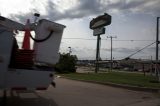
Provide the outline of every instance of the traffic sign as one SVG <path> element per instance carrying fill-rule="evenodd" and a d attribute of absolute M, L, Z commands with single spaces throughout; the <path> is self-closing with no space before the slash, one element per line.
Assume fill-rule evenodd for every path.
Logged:
<path fill-rule="evenodd" d="M 94 29 L 98 28 L 112 24 L 111 23 L 111 16 L 106 13 L 105 14 L 97 17 L 92 20 L 91 19 L 90 25 L 90 29 Z"/>

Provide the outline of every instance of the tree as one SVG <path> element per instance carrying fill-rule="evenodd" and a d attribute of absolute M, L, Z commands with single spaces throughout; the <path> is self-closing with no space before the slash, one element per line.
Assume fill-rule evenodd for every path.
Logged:
<path fill-rule="evenodd" d="M 68 52 L 67 54 L 63 53 L 64 54 L 60 54 L 60 58 L 59 61 L 55 66 L 56 71 L 59 73 L 65 73 L 76 72 L 76 68 L 77 56 L 75 55 L 70 55 Z"/>

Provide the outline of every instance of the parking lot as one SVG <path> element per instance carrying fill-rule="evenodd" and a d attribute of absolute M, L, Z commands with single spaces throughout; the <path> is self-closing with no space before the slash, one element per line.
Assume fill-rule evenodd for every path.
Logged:
<path fill-rule="evenodd" d="M 50 86 L 47 91 L 26 92 L 25 91 L 16 93 L 15 91 L 12 97 L 8 91 L 7 93 L 7 106 L 160 106 L 160 99 L 158 94 L 156 94 L 145 92 L 133 91 L 120 88 L 116 88 L 108 86 L 90 83 L 83 82 L 65 79 L 63 78 L 56 78 L 56 81 L 57 85 L 55 89 L 54 87 Z M 1 98 L 2 96 L 2 92 L 0 94 Z"/>

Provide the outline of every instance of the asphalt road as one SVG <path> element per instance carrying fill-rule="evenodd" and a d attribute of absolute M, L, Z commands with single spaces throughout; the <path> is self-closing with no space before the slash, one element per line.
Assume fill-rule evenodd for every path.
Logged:
<path fill-rule="evenodd" d="M 56 78 L 57 87 L 55 89 L 51 86 L 49 87 L 47 91 L 38 91 L 34 93 L 32 92 L 17 92 L 19 93 L 14 92 L 12 97 L 11 97 L 9 92 L 6 94 L 8 95 L 7 102 L 7 106 L 160 106 L 160 98 L 158 98 L 158 94 L 154 94 L 145 92 L 133 91 L 120 88 L 116 88 L 104 85 L 95 84 L 91 83 L 87 83 L 78 81 L 71 80 L 60 78 Z M 1 91 L 0 96 L 2 96 L 2 92 Z"/>

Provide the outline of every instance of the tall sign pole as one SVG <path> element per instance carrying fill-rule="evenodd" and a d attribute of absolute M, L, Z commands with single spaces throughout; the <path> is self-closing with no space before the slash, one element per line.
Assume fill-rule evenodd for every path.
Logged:
<path fill-rule="evenodd" d="M 97 35 L 97 43 L 96 56 L 96 63 L 95 72 L 96 74 L 99 70 L 99 64 L 98 64 L 100 57 L 100 39 L 101 41 L 100 35 Z"/>
<path fill-rule="evenodd" d="M 95 69 L 95 73 L 98 73 L 99 69 L 99 65 L 100 53 L 100 43 L 101 37 L 100 36 L 101 34 L 105 34 L 105 30 L 104 26 L 110 25 L 111 23 L 111 16 L 106 13 L 105 14 L 97 17 L 91 20 L 90 25 L 90 29 L 94 30 L 93 31 L 93 35 L 96 36 L 97 36 L 97 43 L 96 56 Z"/>

